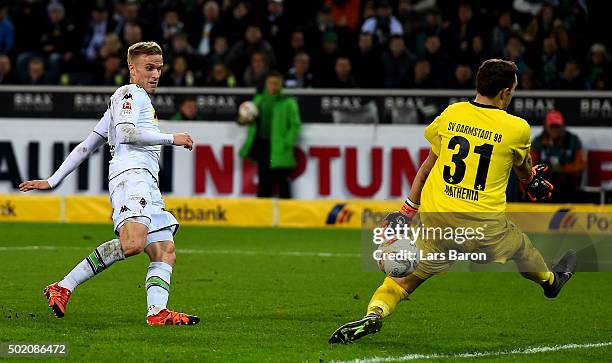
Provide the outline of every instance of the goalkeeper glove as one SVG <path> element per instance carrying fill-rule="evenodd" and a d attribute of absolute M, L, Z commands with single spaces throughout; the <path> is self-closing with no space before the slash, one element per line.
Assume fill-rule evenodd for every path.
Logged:
<path fill-rule="evenodd" d="M 533 203 L 538 200 L 543 200 L 547 199 L 551 196 L 551 192 L 554 188 L 553 185 L 544 178 L 543 174 L 547 171 L 548 167 L 542 164 L 538 164 L 532 168 L 532 173 L 531 177 L 527 180 L 521 180 L 521 185 Z"/>
<path fill-rule="evenodd" d="M 418 211 L 420 205 L 411 201 L 410 199 L 406 199 L 399 211 L 393 212 L 388 214 L 385 218 L 381 224 L 381 228 L 395 228 L 396 225 L 403 225 L 405 224 L 410 225 L 412 220 Z"/>

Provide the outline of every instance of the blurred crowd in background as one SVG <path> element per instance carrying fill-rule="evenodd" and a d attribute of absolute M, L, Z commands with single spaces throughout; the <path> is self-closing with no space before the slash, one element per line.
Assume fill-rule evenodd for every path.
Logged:
<path fill-rule="evenodd" d="M 483 59 L 497 57 L 515 61 L 519 70 L 519 89 L 546 89 L 599 90 L 612 88 L 609 30 L 604 26 L 607 19 L 604 1 L 572 0 L 481 0 L 465 2 L 445 0 L 195 0 L 98 0 L 94 1 L 72 0 L 0 0 L 0 84 L 121 85 L 129 81 L 125 64 L 127 48 L 135 42 L 153 40 L 163 46 L 165 66 L 161 86 L 262 87 L 267 73 L 275 69 L 283 74 L 285 88 L 430 88 L 473 89 L 476 70 Z"/>

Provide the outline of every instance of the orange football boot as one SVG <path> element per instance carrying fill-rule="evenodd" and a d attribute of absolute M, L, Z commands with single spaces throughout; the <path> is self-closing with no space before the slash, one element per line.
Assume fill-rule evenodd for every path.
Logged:
<path fill-rule="evenodd" d="M 176 312 L 171 310 L 163 309 L 157 315 L 147 316 L 147 324 L 152 326 L 155 325 L 193 325 L 197 324 L 200 320 L 200 318 L 196 316 L 183 313 Z"/>
<path fill-rule="evenodd" d="M 71 295 L 71 291 L 63 287 L 59 286 L 57 282 L 56 283 L 49 285 L 44 289 L 43 294 L 48 299 L 49 306 L 54 314 L 58 318 L 63 318 L 65 314 L 66 307 L 69 299 Z"/>

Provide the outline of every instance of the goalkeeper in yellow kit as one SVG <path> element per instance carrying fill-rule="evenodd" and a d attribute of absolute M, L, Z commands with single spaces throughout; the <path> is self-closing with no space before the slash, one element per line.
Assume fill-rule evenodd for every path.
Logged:
<path fill-rule="evenodd" d="M 383 226 L 389 227 L 409 221 L 416 215 L 423 225 L 458 227 L 484 225 L 486 239 L 458 244 L 454 241 L 418 237 L 416 243 L 422 256 L 436 253 L 443 255 L 453 249 L 465 253 L 482 252 L 487 256 L 485 263 L 513 260 L 524 277 L 540 284 L 548 298 L 556 297 L 566 282 L 570 279 L 576 268 L 576 252 L 568 250 L 559 261 L 549 269 L 541 255 L 524 233 L 505 216 L 506 203 L 505 194 L 510 172 L 514 170 L 528 196 L 534 201 L 549 198 L 553 187 L 543 176 L 544 166 L 532 166 L 530 154 L 530 127 L 526 121 L 505 112 L 517 87 L 516 66 L 512 62 L 491 58 L 481 64 L 476 77 L 477 94 L 474 101 L 456 103 L 447 107 L 425 130 L 425 136 L 431 144 L 430 153 L 418 172 L 408 197 L 399 211 L 388 215 Z M 447 259 L 420 259 L 413 273 L 401 278 L 387 277 L 373 295 L 364 318 L 342 325 L 330 336 L 329 343 L 348 343 L 380 330 L 383 318 L 391 314 L 401 300 L 405 299 L 421 284 L 431 276 L 447 271 L 452 263 Z"/>

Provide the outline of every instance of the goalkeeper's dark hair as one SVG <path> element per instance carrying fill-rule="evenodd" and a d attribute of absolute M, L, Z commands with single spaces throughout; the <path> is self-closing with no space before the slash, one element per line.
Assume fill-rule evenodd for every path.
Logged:
<path fill-rule="evenodd" d="M 476 88 L 478 93 L 487 97 L 494 97 L 502 90 L 506 88 L 512 88 L 516 80 L 517 67 L 514 62 L 500 59 L 490 59 L 483 62 L 479 68 L 476 77 Z"/>

